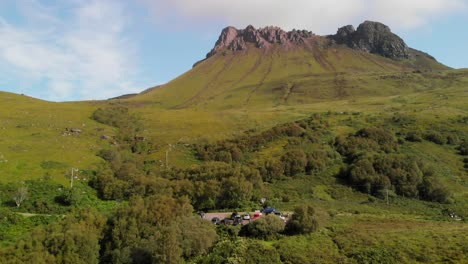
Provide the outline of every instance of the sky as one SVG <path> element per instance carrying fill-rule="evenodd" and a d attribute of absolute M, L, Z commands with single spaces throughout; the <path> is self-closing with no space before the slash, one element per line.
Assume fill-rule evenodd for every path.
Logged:
<path fill-rule="evenodd" d="M 221 0 L 0 0 L 0 90 L 22 94 L 51 101 L 97 100 L 138 92 L 167 82 L 190 69 L 194 63 L 204 58 L 214 45 L 222 29 L 227 26 L 243 28 L 250 24 L 256 27 L 275 25 L 287 30 L 296 29 L 306 29 L 321 35 L 334 34 L 338 27 L 351 24 L 356 27 L 365 20 L 379 21 L 387 25 L 411 47 L 427 52 L 443 63 L 454 68 L 468 68 L 468 29 L 468 0 L 240 0 L 233 1 Z"/>

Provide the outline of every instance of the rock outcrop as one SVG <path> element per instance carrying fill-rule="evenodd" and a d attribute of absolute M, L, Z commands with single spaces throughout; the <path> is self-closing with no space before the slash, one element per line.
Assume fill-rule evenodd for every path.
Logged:
<path fill-rule="evenodd" d="M 393 59 L 404 59 L 413 56 L 411 50 L 400 37 L 391 32 L 389 27 L 379 22 L 365 21 L 356 29 L 351 25 L 340 27 L 335 35 L 323 37 L 331 43 L 342 44 L 346 45 L 350 48 L 376 54 Z M 273 26 L 257 29 L 250 25 L 244 29 L 239 30 L 233 27 L 228 27 L 222 30 L 221 34 L 214 47 L 205 57 L 208 58 L 222 51 L 239 51 L 246 50 L 251 45 L 257 48 L 267 48 L 273 45 L 279 45 L 287 47 L 292 47 L 301 45 L 315 36 L 312 32 L 304 30 L 294 30 L 287 32 L 278 27 Z"/>
<path fill-rule="evenodd" d="M 214 47 L 207 55 L 208 58 L 225 49 L 233 51 L 246 50 L 248 43 L 252 43 L 258 48 L 265 48 L 273 44 L 290 45 L 303 43 L 305 39 L 315 36 L 312 32 L 304 30 L 294 30 L 287 32 L 278 27 L 268 27 L 257 29 L 250 25 L 244 29 L 240 30 L 233 27 L 228 27 L 222 30 L 221 34 Z"/>
<path fill-rule="evenodd" d="M 410 49 L 400 37 L 391 32 L 390 28 L 382 23 L 369 21 L 365 21 L 364 23 L 360 24 L 356 30 L 350 25 L 339 28 L 336 34 L 330 37 L 339 44 L 344 44 L 351 48 L 368 52 L 394 59 L 409 58 L 410 56 Z"/>

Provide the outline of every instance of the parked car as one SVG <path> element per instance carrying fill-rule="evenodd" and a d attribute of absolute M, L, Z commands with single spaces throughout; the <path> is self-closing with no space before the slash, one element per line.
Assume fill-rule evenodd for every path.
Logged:
<path fill-rule="evenodd" d="M 241 215 L 239 213 L 235 212 L 233 213 L 232 213 L 231 217 L 232 219 L 241 218 Z"/>
<path fill-rule="evenodd" d="M 283 220 L 285 222 L 286 222 L 286 218 L 282 215 L 279 215 L 279 218 Z"/>
<path fill-rule="evenodd" d="M 212 223 L 217 225 L 220 224 L 220 219 L 217 217 L 213 217 L 211 220 Z"/>
<path fill-rule="evenodd" d="M 242 218 L 238 217 L 240 218 L 235 217 L 237 218 L 234 218 L 233 222 L 233 226 L 234 225 L 242 224 Z"/>
<path fill-rule="evenodd" d="M 253 216 L 252 220 L 255 220 L 261 217 L 262 213 L 258 212 L 255 212 Z"/>
<path fill-rule="evenodd" d="M 227 218 L 225 218 L 222 220 L 221 221 L 222 224 L 229 225 L 233 224 L 233 220 L 232 219 L 225 217 Z"/>
<path fill-rule="evenodd" d="M 262 212 L 266 215 L 272 213 L 273 213 L 277 210 L 275 208 L 271 207 L 266 207 L 268 208 L 264 208 Z"/>
<path fill-rule="evenodd" d="M 245 220 L 250 220 L 251 219 L 250 214 L 246 213 L 244 215 L 243 213 L 242 219 Z"/>

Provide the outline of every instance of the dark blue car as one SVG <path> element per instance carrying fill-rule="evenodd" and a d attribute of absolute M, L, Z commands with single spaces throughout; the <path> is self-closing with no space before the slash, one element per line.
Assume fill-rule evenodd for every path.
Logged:
<path fill-rule="evenodd" d="M 265 214 L 268 214 L 276 212 L 276 209 L 272 207 L 266 207 L 268 208 L 264 208 L 262 212 Z"/>

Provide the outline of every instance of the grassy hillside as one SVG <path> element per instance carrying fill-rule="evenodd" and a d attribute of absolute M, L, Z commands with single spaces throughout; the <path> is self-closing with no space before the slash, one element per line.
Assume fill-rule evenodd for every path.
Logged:
<path fill-rule="evenodd" d="M 93 103 L 80 102 L 68 103 L 57 103 L 47 102 L 24 96 L 1 92 L 0 97 L 1 106 L 0 113 L 0 181 L 7 182 L 17 182 L 29 179 L 38 178 L 48 175 L 61 183 L 65 181 L 65 173 L 73 167 L 82 169 L 91 168 L 98 159 L 94 154 L 103 143 L 99 136 L 107 134 L 113 135 L 112 129 L 97 123 L 89 118 L 96 107 Z M 72 132 L 71 129 L 78 129 L 83 132 Z"/>
<path fill-rule="evenodd" d="M 198 64 L 195 68 L 167 84 L 135 97 L 130 100 L 155 104 L 166 109 L 181 109 L 190 107 L 222 110 L 243 107 L 252 108 L 272 106 L 310 103 L 325 99 L 331 100 L 364 96 L 392 95 L 411 92 L 428 86 L 420 75 L 410 74 L 419 67 L 414 64 L 424 65 L 434 71 L 444 70 L 448 68 L 425 57 L 418 57 L 411 60 L 397 61 L 339 46 L 328 48 L 316 44 L 312 47 L 297 48 L 286 52 L 279 45 L 269 49 L 257 49 L 252 47 L 246 51 L 238 52 L 226 52 L 220 53 Z M 385 86 L 381 87 L 382 79 L 386 77 Z"/>
<path fill-rule="evenodd" d="M 314 112 L 364 112 L 368 113 L 393 112 L 407 113 L 420 117 L 428 123 L 437 123 L 448 119 L 466 115 L 468 73 L 462 70 L 455 71 L 415 73 L 394 73 L 326 74 L 303 77 L 295 80 L 295 85 L 287 100 L 281 98 L 282 92 L 272 93 L 269 84 L 259 89 L 257 97 L 251 97 L 250 103 L 246 103 L 241 91 L 229 98 L 218 96 L 205 106 L 194 106 L 174 109 L 162 107 L 153 96 L 166 93 L 177 100 L 176 92 L 172 93 L 170 86 L 132 99 L 92 102 L 51 103 L 8 93 L 1 93 L 2 105 L 1 154 L 5 161 L 0 164 L 1 181 L 13 181 L 41 177 L 47 173 L 57 180 L 62 181 L 65 168 L 78 167 L 83 169 L 90 167 L 100 159 L 93 156 L 103 144 L 108 144 L 108 140 L 99 139 L 104 135 L 111 136 L 116 132 L 111 128 L 90 119 L 92 112 L 99 107 L 118 105 L 129 107 L 131 111 L 140 115 L 145 125 L 144 135 L 150 137 L 159 146 L 154 155 L 159 159 L 164 159 L 168 144 L 180 143 L 174 148 L 174 155 L 180 155 L 173 161 L 183 165 L 191 162 L 182 146 L 186 143 L 209 141 L 232 137 L 250 129 L 261 131 L 280 123 L 303 118 Z M 336 96 L 336 77 L 341 79 L 350 95 Z M 78 128 L 84 132 L 78 134 L 66 132 L 66 128 Z M 350 131 L 346 126 L 338 125 L 337 129 L 343 132 Z M 230 99 L 232 105 L 240 103 L 241 107 L 228 107 Z M 47 161 L 58 162 L 52 167 L 47 165 Z"/>

